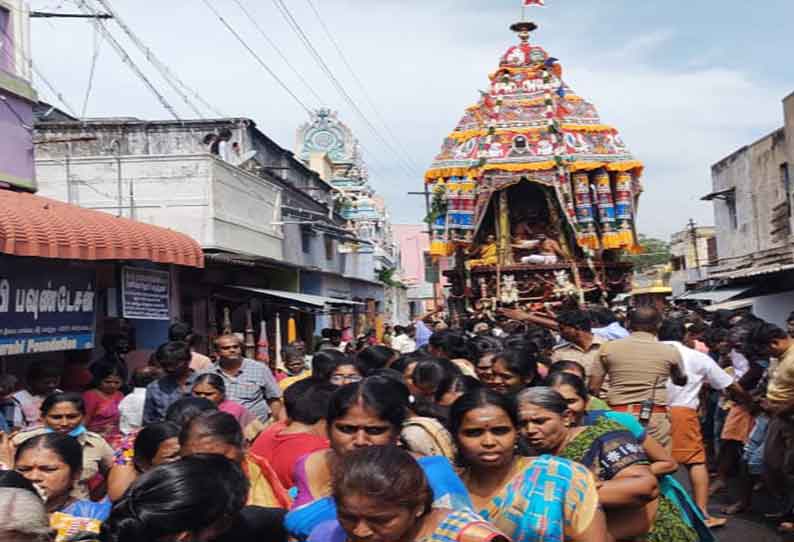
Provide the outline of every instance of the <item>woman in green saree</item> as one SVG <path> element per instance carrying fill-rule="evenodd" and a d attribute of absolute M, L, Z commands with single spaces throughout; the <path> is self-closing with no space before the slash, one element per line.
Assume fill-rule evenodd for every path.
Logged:
<path fill-rule="evenodd" d="M 540 453 L 548 453 L 579 462 L 591 470 L 597 480 L 599 499 L 606 513 L 609 532 L 617 540 L 635 539 L 651 542 L 699 542 L 698 534 L 683 518 L 674 503 L 660 494 L 659 486 L 642 446 L 626 427 L 606 417 L 599 418 L 592 426 L 575 426 L 574 415 L 563 396 L 549 387 L 537 387 L 522 391 L 517 398 L 521 430 L 529 445 Z"/>
<path fill-rule="evenodd" d="M 588 390 L 581 378 L 573 374 L 556 372 L 549 374 L 546 381 L 547 385 L 562 395 L 573 414 L 573 426 L 587 426 L 594 425 L 603 417 L 623 425 L 641 443 L 650 463 L 650 469 L 658 479 L 660 491 L 663 497 L 673 502 L 688 525 L 696 530 L 701 542 L 713 542 L 714 538 L 709 525 L 702 512 L 686 491 L 672 475 L 678 470 L 678 464 L 664 447 L 647 434 L 644 426 L 631 414 L 607 410 L 591 410 Z M 715 526 L 721 526 L 718 521 Z"/>

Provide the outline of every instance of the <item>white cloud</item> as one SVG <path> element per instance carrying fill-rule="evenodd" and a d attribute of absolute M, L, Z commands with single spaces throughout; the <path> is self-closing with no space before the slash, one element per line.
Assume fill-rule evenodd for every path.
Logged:
<path fill-rule="evenodd" d="M 641 228 L 649 234 L 664 235 L 681 228 L 691 215 L 703 225 L 711 221 L 710 205 L 698 201 L 710 188 L 710 164 L 780 124 L 780 100 L 789 90 L 770 86 L 746 65 L 724 70 L 708 62 L 719 43 L 715 40 L 704 50 L 684 65 L 659 67 L 656 63 L 676 41 L 676 33 L 670 28 L 613 28 L 622 40 L 607 46 L 595 39 L 591 29 L 609 24 L 609 14 L 590 0 L 567 2 L 533 14 L 542 22 L 537 40 L 564 64 L 566 82 L 597 106 L 605 122 L 617 126 L 636 155 L 646 162 L 646 193 L 641 204 Z M 402 145 L 422 169 L 427 166 L 468 105 L 472 105 L 504 50 L 516 40 L 506 29 L 519 9 L 489 0 L 400 1 L 386 0 L 314 0 Z M 226 114 L 253 117 L 264 132 L 291 149 L 296 128 L 306 119 L 306 114 L 271 80 L 198 0 L 111 0 L 127 21 L 184 80 L 196 88 Z M 404 194 L 421 188 L 421 171 L 413 178 L 403 173 L 394 157 L 342 103 L 323 75 L 272 6 L 270 2 L 245 2 L 272 39 L 280 44 L 297 69 L 354 130 L 365 145 L 375 186 L 385 197 L 396 222 L 418 221 L 424 213 L 421 200 Z M 33 21 L 34 52 L 37 63 L 74 105 L 82 102 L 91 55 L 92 31 L 84 22 L 59 20 L 54 22 Z M 89 114 L 167 118 L 164 111 L 107 46 L 103 44 Z M 216 0 L 215 4 L 290 87 L 312 106 L 311 96 L 229 0 Z M 362 108 L 374 117 L 304 2 L 286 0 L 313 41 Z M 52 7 L 52 1 L 36 0 L 35 8 Z"/>

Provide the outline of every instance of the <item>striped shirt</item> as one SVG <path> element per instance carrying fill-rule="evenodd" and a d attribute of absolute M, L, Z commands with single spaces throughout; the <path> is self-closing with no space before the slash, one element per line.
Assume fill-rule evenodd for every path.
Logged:
<path fill-rule="evenodd" d="M 271 411 L 267 401 L 281 398 L 281 389 L 267 364 L 244 358 L 239 370 L 236 376 L 232 376 L 223 371 L 219 362 L 201 372 L 217 374 L 224 380 L 226 389 L 226 399 L 238 403 L 246 408 L 264 422 L 270 417 Z"/>

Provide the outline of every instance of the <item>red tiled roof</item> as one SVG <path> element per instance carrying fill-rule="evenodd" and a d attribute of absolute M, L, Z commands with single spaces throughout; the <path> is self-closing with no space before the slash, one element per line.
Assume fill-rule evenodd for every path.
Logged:
<path fill-rule="evenodd" d="M 118 217 L 32 194 L 0 189 L 0 252 L 20 256 L 89 260 L 141 260 L 203 268 L 204 264 L 203 252 L 199 244 L 188 236 L 168 229 Z"/>

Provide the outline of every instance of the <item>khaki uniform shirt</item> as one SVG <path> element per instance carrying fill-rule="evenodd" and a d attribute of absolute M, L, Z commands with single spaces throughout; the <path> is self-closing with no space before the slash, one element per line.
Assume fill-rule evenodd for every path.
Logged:
<path fill-rule="evenodd" d="M 80 480 L 75 485 L 71 493 L 74 498 L 83 500 L 89 498 L 88 481 L 99 472 L 106 474 L 113 463 L 114 452 L 107 442 L 99 434 L 87 431 L 76 438 L 83 448 L 83 468 Z M 48 433 L 49 429 L 43 427 L 18 433 L 12 440 L 13 444 L 17 447 L 28 439 Z"/>
<path fill-rule="evenodd" d="M 635 404 L 653 398 L 655 405 L 667 406 L 667 383 L 674 365 L 682 367 L 681 355 L 674 346 L 659 342 L 656 336 L 643 332 L 634 332 L 627 338 L 609 342 L 601 347 L 599 362 L 594 365 L 593 374 L 599 376 L 609 375 L 610 385 L 606 401 L 611 405 Z"/>
<path fill-rule="evenodd" d="M 776 368 L 773 372 L 767 388 L 767 398 L 771 403 L 780 405 L 787 404 L 794 401 L 794 345 L 792 345 L 784 354 L 779 361 Z"/>
<path fill-rule="evenodd" d="M 584 367 L 586 379 L 593 373 L 593 366 L 598 362 L 600 350 L 605 341 L 593 335 L 593 341 L 589 349 L 585 350 L 573 343 L 567 343 L 556 347 L 553 351 L 551 357 L 552 362 L 565 361 L 575 361 L 579 363 Z"/>

